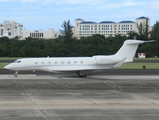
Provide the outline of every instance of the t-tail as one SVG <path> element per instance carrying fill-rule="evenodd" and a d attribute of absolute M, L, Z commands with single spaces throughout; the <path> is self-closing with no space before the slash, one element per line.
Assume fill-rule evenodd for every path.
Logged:
<path fill-rule="evenodd" d="M 126 40 L 122 46 L 119 50 L 115 55 L 117 57 L 121 58 L 122 60 L 125 59 L 123 62 L 123 63 L 132 62 L 133 60 L 133 56 L 134 58 L 137 49 L 140 43 L 141 44 L 142 44 L 146 42 L 152 42 L 155 40 L 148 41 L 134 40 Z"/>

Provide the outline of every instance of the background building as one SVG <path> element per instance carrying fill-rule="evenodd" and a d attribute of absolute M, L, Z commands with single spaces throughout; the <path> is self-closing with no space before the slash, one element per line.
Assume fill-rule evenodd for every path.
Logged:
<path fill-rule="evenodd" d="M 91 36 L 94 34 L 100 34 L 105 36 L 106 37 L 113 36 L 113 37 L 117 34 L 126 35 L 127 37 L 128 33 L 128 32 L 133 31 L 138 32 L 137 24 L 140 25 L 138 24 L 142 23 L 144 27 L 146 24 L 146 20 L 148 19 L 148 25 L 150 26 L 150 19 L 146 18 L 148 17 L 138 17 L 135 22 L 133 21 L 122 21 L 117 23 L 113 21 L 103 21 L 98 23 L 96 22 L 89 21 L 85 21 L 82 19 L 77 19 L 76 18 L 74 27 L 72 27 L 73 32 L 73 36 L 79 39 L 80 37 L 85 36 L 83 37 Z M 17 23 L 13 21 L 4 21 L 4 23 L 2 24 L 0 24 L 0 37 L 4 37 L 5 36 L 9 38 L 13 38 L 17 36 L 20 39 L 24 39 L 28 37 L 37 38 L 52 39 L 56 38 L 60 35 L 61 35 L 59 31 L 54 31 L 54 29 L 52 28 L 45 31 L 41 30 L 23 30 L 23 25 L 19 23 Z M 149 30 L 153 29 L 150 27 L 149 26 Z"/>
<path fill-rule="evenodd" d="M 111 21 L 103 21 L 98 23 L 90 21 L 85 21 L 82 19 L 76 19 L 75 21 L 75 25 L 73 29 L 74 34 L 74 38 L 75 37 L 79 38 L 83 36 L 87 37 L 88 36 L 92 36 L 94 34 L 100 34 L 106 36 L 104 37 L 115 36 L 116 34 L 127 35 L 128 32 L 133 31 L 138 32 L 137 24 L 143 23 L 143 25 L 146 25 L 146 19 L 148 19 L 148 24 L 150 27 L 150 19 L 149 19 L 145 17 L 140 17 L 138 18 L 137 18 L 135 22 L 133 21 L 122 21 L 118 23 Z M 149 29 L 151 30 L 151 26 Z"/>
<path fill-rule="evenodd" d="M 1 24 L 0 25 L 0 37 L 4 37 L 5 36 L 9 38 L 13 38 L 17 36 L 20 40 L 22 37 L 23 25 L 19 23 L 17 23 L 14 21 L 5 21 Z"/>
<path fill-rule="evenodd" d="M 33 30 L 35 31 L 31 30 L 29 31 L 24 30 L 22 33 L 23 39 L 28 38 L 26 37 L 37 38 L 52 39 L 56 38 L 61 34 L 57 31 L 53 31 L 55 30 L 51 28 L 52 29 L 46 30 L 48 31 L 38 30 Z"/>

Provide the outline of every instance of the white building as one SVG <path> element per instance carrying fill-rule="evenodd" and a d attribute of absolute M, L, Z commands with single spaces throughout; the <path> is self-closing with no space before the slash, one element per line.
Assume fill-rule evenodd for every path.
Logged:
<path fill-rule="evenodd" d="M 53 31 L 55 30 L 51 28 L 52 29 L 46 30 L 48 31 L 38 30 L 32 30 L 28 31 L 24 30 L 22 33 L 23 39 L 28 38 L 26 37 L 37 38 L 52 39 L 56 38 L 61 34 L 57 31 Z"/>
<path fill-rule="evenodd" d="M 4 21 L 4 23 L 2 24 L 0 24 L 0 37 L 4 37 L 5 36 L 9 38 L 13 38 L 17 36 L 20 40 L 22 36 L 23 25 L 19 23 L 17 23 L 13 21 Z"/>
<path fill-rule="evenodd" d="M 118 23 L 111 21 L 103 21 L 99 23 L 94 22 L 90 21 L 85 21 L 81 19 L 76 19 L 75 21 L 75 25 L 73 29 L 74 35 L 74 37 L 81 38 L 79 37 L 86 36 L 84 37 L 88 36 L 92 36 L 94 34 L 100 34 L 106 36 L 104 37 L 115 36 L 116 34 L 127 35 L 128 32 L 133 31 L 138 32 L 137 25 L 138 23 L 139 25 L 142 21 L 143 24 L 146 24 L 146 19 L 148 18 L 144 17 L 139 17 L 141 18 L 137 18 L 135 22 L 133 21 L 122 21 Z M 150 26 L 150 20 L 148 19 L 149 20 L 148 23 Z"/>

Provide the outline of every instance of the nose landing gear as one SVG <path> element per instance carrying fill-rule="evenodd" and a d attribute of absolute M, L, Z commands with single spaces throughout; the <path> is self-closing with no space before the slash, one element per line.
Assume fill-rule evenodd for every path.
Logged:
<path fill-rule="evenodd" d="M 14 75 L 15 78 L 19 77 L 18 76 L 19 71 L 16 71 Z"/>

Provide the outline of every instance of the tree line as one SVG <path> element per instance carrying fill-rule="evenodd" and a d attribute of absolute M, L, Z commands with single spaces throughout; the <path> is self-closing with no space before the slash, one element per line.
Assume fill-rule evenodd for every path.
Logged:
<path fill-rule="evenodd" d="M 140 29 L 139 33 L 133 32 L 135 31 L 128 33 L 130 37 L 124 36 L 119 34 L 114 37 L 109 36 L 111 37 L 105 38 L 105 36 L 104 35 L 96 34 L 93 35 L 88 37 L 82 37 L 79 39 L 72 37 L 73 33 L 72 33 L 70 21 L 64 21 L 63 25 L 62 26 L 63 30 L 59 30 L 63 35 L 55 39 L 47 39 L 31 38 L 29 37 L 25 39 L 27 40 L 18 40 L 18 38 L 8 39 L 10 38 L 4 37 L 0 38 L 0 56 L 3 57 L 48 57 L 46 56 L 55 57 L 72 57 L 83 56 L 104 55 L 108 55 L 115 54 L 122 45 L 125 40 L 128 39 L 133 39 L 136 35 L 136 39 L 145 40 L 156 40 L 156 41 L 152 43 L 148 43 L 140 45 L 138 50 L 137 53 L 142 52 L 146 53 L 147 57 L 152 57 L 159 56 L 159 23 L 157 20 L 153 27 L 150 33 L 148 30 L 148 27 L 143 26 L 142 24 L 138 25 L 138 29 Z"/>

